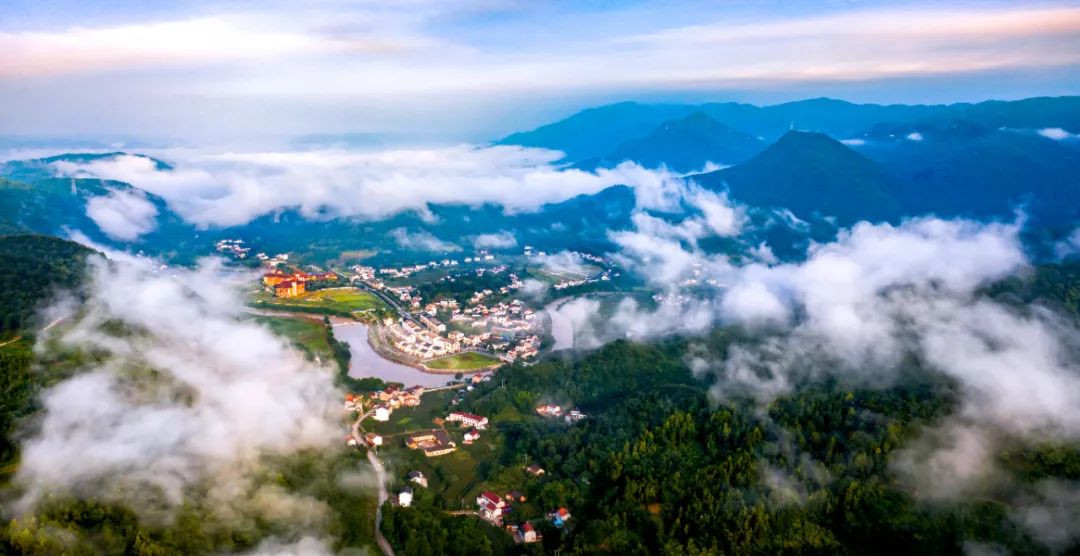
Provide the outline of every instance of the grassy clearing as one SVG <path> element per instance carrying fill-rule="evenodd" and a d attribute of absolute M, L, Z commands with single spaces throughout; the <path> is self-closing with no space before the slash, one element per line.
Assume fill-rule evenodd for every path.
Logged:
<path fill-rule="evenodd" d="M 286 310 L 290 308 L 323 309 L 333 312 L 348 313 L 377 309 L 386 306 L 377 298 L 368 292 L 355 288 L 336 288 L 309 292 L 293 298 L 277 298 L 265 293 L 258 296 L 255 300 L 266 307 L 279 307 Z"/>
<path fill-rule="evenodd" d="M 478 369 L 500 364 L 500 360 L 494 357 L 474 352 L 464 352 L 447 356 L 424 363 L 428 368 L 442 370 L 460 370 L 465 371 Z"/>
<path fill-rule="evenodd" d="M 262 324 L 269 326 L 274 333 L 288 339 L 302 347 L 307 352 L 324 360 L 329 360 L 333 358 L 333 352 L 328 342 L 325 325 L 318 321 L 310 319 L 282 317 L 257 316 L 253 319 Z"/>

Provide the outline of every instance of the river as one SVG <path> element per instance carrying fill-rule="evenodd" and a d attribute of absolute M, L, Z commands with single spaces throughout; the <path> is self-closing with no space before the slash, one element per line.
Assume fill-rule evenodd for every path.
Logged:
<path fill-rule="evenodd" d="M 394 362 L 384 358 L 374 351 L 368 342 L 368 326 L 361 324 L 348 324 L 333 326 L 334 337 L 349 344 L 351 354 L 349 375 L 355 378 L 376 377 L 389 382 L 400 382 L 407 386 L 418 385 L 429 387 L 443 386 L 454 379 L 453 375 L 425 373 L 416 368 Z"/>

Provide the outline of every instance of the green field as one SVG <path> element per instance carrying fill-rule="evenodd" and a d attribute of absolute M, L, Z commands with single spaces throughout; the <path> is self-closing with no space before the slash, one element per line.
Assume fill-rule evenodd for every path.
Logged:
<path fill-rule="evenodd" d="M 446 370 L 460 370 L 465 371 L 478 369 L 500 364 L 500 360 L 494 357 L 474 352 L 463 352 L 456 354 L 447 356 L 424 363 L 424 365 L 431 369 Z"/>
<path fill-rule="evenodd" d="M 265 293 L 260 294 L 254 299 L 258 305 L 268 307 L 278 307 L 284 309 L 298 308 L 305 309 L 321 309 L 331 313 L 345 314 L 376 309 L 386 306 L 377 298 L 368 292 L 355 288 L 342 288 L 320 290 L 309 292 L 299 296 L 290 298 L 277 298 Z"/>
<path fill-rule="evenodd" d="M 269 327 L 276 334 L 285 338 L 302 347 L 305 351 L 326 361 L 333 358 L 333 353 L 328 341 L 325 325 L 317 320 L 302 318 L 255 316 L 254 320 Z"/>

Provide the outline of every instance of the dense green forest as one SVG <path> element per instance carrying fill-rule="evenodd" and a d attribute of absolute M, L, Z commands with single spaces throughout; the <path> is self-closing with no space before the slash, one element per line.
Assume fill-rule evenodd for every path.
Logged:
<path fill-rule="evenodd" d="M 645 344 L 619 341 L 583 356 L 552 356 L 532 366 L 507 366 L 462 401 L 459 409 L 491 416 L 501 449 L 476 468 L 480 480 L 520 471 L 524 461 L 542 465 L 547 475 L 528 480 L 525 489 L 532 509 L 516 518 L 543 519 L 542 511 L 566 505 L 575 516 L 564 530 L 542 524 L 543 543 L 515 546 L 504 532 L 470 518 L 445 513 L 457 504 L 418 488 L 413 508 L 386 507 L 382 530 L 400 555 L 538 553 L 559 550 L 564 554 L 768 554 L 787 553 L 854 554 L 958 554 L 972 543 L 994 544 L 1014 554 L 1051 554 L 1016 519 L 1007 489 L 960 501 L 927 503 L 900 483 L 889 463 L 921 431 L 942 422 L 957 409 L 957 385 L 912 363 L 891 387 L 866 389 L 828 381 L 802 383 L 765 406 L 733 394 L 719 400 L 709 396 L 710 382 L 694 376 L 688 365 L 689 354 L 723 355 L 733 341 L 754 341 L 738 331 L 719 329 L 704 337 Z M 223 520 L 198 492 L 193 492 L 170 520 L 151 521 L 118 502 L 57 497 L 0 528 L 0 554 L 181 554 L 250 551 L 272 536 L 297 534 L 265 519 L 239 523 Z M 330 517 L 322 531 L 334 550 L 371 545 L 374 500 L 369 490 L 343 488 L 339 477 L 366 464 L 356 451 L 330 451 L 266 459 L 263 479 L 327 505 Z M 32 336 L 0 346 L 3 482 L 6 487 L 17 466 L 19 428 L 31 425 L 37 392 L 77 370 L 88 355 L 75 353 L 34 354 Z M 27 237 L 0 241 L 25 275 L 42 277 L 40 281 L 15 280 L 9 288 L 19 292 L 5 314 L 24 314 L 47 298 L 54 286 L 77 287 L 86 250 L 58 239 Z M 1018 486 L 1048 479 L 1080 481 L 1080 445 L 1013 440 L 995 458 Z M 987 293 L 1018 305 L 1036 301 L 1077 314 L 1080 273 L 1072 263 L 1037 267 L 1029 275 L 995 284 Z M 573 425 L 537 417 L 532 409 L 545 401 L 582 409 L 589 417 Z M 347 379 L 348 350 L 325 329 L 347 388 L 368 391 L 382 384 Z M 1080 539 L 1076 531 L 1066 553 L 1080 553 Z M 10 518 L 10 496 L 3 501 L 5 517 Z"/>
<path fill-rule="evenodd" d="M 993 543 L 1015 554 L 1045 554 L 1049 551 L 1014 521 L 1004 500 L 996 497 L 932 505 L 917 500 L 890 472 L 890 456 L 924 427 L 939 422 L 954 410 L 957 394 L 951 381 L 913 366 L 897 384 L 885 389 L 853 389 L 831 382 L 806 383 L 762 408 L 749 399 L 733 398 L 717 405 L 683 362 L 690 344 L 680 340 L 650 346 L 617 341 L 580 360 L 552 360 L 530 367 L 506 367 L 491 384 L 466 402 L 466 409 L 485 415 L 521 415 L 520 419 L 497 422 L 497 429 L 507 437 L 506 449 L 486 474 L 492 477 L 531 460 L 547 470 L 546 477 L 530 485 L 529 497 L 543 507 L 571 506 L 576 524 L 567 531 L 546 530 L 543 544 L 570 553 L 663 554 L 775 554 L 779 553 L 920 554 L 961 554 L 966 542 Z M 1024 482 L 1053 477 L 1074 481 L 1080 468 L 1080 447 L 1073 445 L 1029 445 L 1019 442 L 998 457 Z M 591 416 L 572 426 L 531 416 L 532 408 L 545 401 L 573 403 Z M 721 351 L 732 338 L 723 331 L 693 344 Z M 432 554 L 401 543 L 402 554 Z M 1080 549 L 1080 536 L 1072 549 Z"/>
<path fill-rule="evenodd" d="M 22 329 L 29 324 L 29 320 L 42 303 L 57 289 L 73 290 L 80 282 L 85 271 L 85 259 L 93 251 L 75 243 L 53 237 L 33 235 L 0 236 L 0 289 L 0 336 Z"/>
<path fill-rule="evenodd" d="M 31 373 L 32 351 L 33 342 L 31 338 L 17 338 L 18 333 L 29 334 L 25 327 L 30 325 L 36 310 L 59 290 L 75 291 L 81 283 L 86 273 L 86 258 L 92 251 L 78 244 L 56 238 L 33 235 L 0 236 L 0 256 L 3 260 L 0 270 L 0 338 L 5 338 L 0 349 L 0 480 L 5 481 L 13 471 L 18 449 L 14 434 L 19 420 L 32 412 L 35 407 L 34 394 L 45 384 L 56 379 L 55 373 Z"/>
<path fill-rule="evenodd" d="M 1071 260 L 1058 264 L 1050 264 L 1037 266 L 1024 276 L 1012 277 L 995 284 L 988 289 L 988 293 L 1006 302 L 1021 305 L 1037 302 L 1080 320 L 1080 260 Z"/>

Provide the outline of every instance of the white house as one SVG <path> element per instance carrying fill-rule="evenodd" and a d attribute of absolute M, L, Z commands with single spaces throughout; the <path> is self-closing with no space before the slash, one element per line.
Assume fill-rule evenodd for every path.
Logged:
<path fill-rule="evenodd" d="M 478 429 L 485 429 L 490 421 L 485 417 L 469 413 L 459 412 L 453 412 L 448 415 L 445 421 L 452 422 L 460 422 L 464 425 L 474 427 Z"/>

